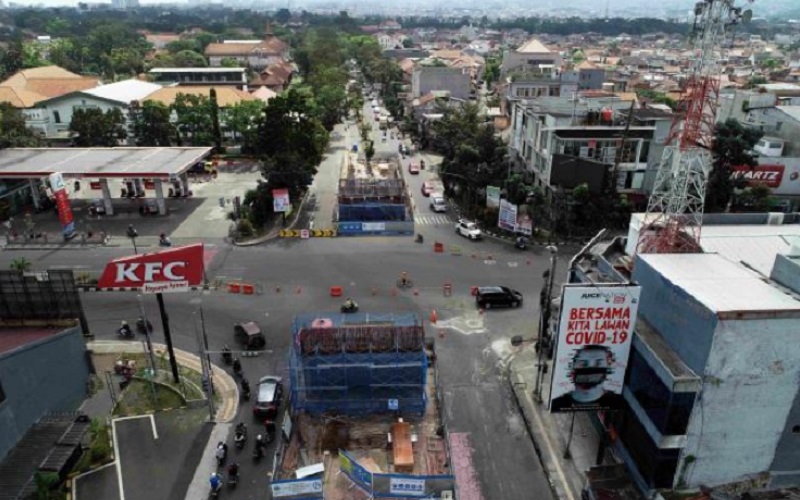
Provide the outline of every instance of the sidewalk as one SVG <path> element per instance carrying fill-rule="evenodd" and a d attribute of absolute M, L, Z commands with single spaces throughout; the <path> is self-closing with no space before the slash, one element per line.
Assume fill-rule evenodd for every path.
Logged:
<path fill-rule="evenodd" d="M 239 400 L 238 387 L 235 381 L 225 370 L 218 366 L 212 364 L 212 374 L 215 388 L 221 400 L 216 409 L 215 422 L 230 422 L 235 418 Z M 144 347 L 141 342 L 106 341 L 92 341 L 87 343 L 87 348 L 96 354 L 144 353 Z M 82 410 L 91 417 L 105 418 L 110 414 L 111 408 L 108 388 L 105 387 L 84 402 Z M 200 358 L 195 354 L 175 348 L 175 355 L 178 364 L 201 373 Z M 153 343 L 153 349 L 156 357 L 166 352 L 166 346 L 158 343 Z M 99 372 L 98 376 L 103 376 Z"/>
<path fill-rule="evenodd" d="M 548 370 L 541 378 L 541 391 L 543 403 L 535 403 L 533 395 L 535 385 L 537 362 L 537 355 L 532 344 L 527 344 L 513 359 L 510 364 L 510 381 L 522 411 L 544 469 L 556 496 L 565 500 L 580 500 L 582 490 L 586 483 L 586 473 L 595 463 L 600 437 L 590 421 L 587 413 L 576 413 L 570 449 L 571 458 L 564 458 L 572 417 L 572 413 L 552 414 L 547 410 L 547 398 L 549 397 L 552 362 L 542 358 L 547 364 Z"/>

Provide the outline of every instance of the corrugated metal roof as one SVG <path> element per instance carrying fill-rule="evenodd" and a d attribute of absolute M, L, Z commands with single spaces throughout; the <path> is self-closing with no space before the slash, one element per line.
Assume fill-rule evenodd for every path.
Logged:
<path fill-rule="evenodd" d="M 138 101 L 158 90 L 163 87 L 157 84 L 134 79 L 130 79 L 89 89 L 83 92 L 98 97 L 122 103 L 126 105 L 133 101 Z"/>
<path fill-rule="evenodd" d="M 787 254 L 791 246 L 791 241 L 800 236 L 800 225 L 788 224 L 784 225 L 704 225 L 700 243 L 704 252 L 720 254 L 732 262 L 745 264 L 765 276 L 769 277 L 777 254 Z"/>
<path fill-rule="evenodd" d="M 789 106 L 776 106 L 776 109 L 782 112 L 795 120 L 800 121 L 800 106 L 796 105 Z"/>
<path fill-rule="evenodd" d="M 677 287 L 681 288 L 714 313 L 733 312 L 782 311 L 800 311 L 800 302 L 767 283 L 755 273 L 721 255 L 715 254 L 639 254 L 640 258 Z"/>

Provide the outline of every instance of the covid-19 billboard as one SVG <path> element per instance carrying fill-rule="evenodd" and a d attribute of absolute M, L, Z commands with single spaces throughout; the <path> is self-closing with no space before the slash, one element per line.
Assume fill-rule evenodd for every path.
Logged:
<path fill-rule="evenodd" d="M 567 286 L 563 289 L 556 350 L 552 374 L 550 402 L 550 412 L 563 412 L 616 409 L 621 406 L 622 390 L 638 309 L 640 287 L 607 285 L 591 286 Z"/>

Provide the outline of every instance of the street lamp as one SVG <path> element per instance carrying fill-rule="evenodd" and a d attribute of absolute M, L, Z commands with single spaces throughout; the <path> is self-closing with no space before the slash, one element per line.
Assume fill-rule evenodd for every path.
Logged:
<path fill-rule="evenodd" d="M 541 380 L 543 372 L 543 353 L 545 349 L 544 341 L 545 339 L 544 332 L 548 326 L 551 313 L 552 299 L 552 293 L 558 256 L 558 247 L 551 245 L 545 248 L 550 254 L 550 269 L 547 273 L 546 292 L 540 313 L 540 319 L 539 332 L 537 340 L 538 347 L 537 366 L 537 370 L 534 388 L 534 398 L 537 403 L 542 403 L 541 390 Z"/>
<path fill-rule="evenodd" d="M 137 231 L 132 224 L 129 224 L 128 228 L 127 229 L 127 236 L 131 239 L 134 249 L 135 254 L 138 254 L 138 250 L 136 244 L 136 238 L 138 237 L 138 233 Z"/>

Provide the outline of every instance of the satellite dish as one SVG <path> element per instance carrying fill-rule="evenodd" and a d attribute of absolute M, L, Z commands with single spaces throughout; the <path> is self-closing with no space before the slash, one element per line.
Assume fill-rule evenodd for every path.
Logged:
<path fill-rule="evenodd" d="M 752 20 L 753 14 L 751 9 L 748 9 L 743 12 L 741 17 L 741 21 L 743 24 L 747 24 Z"/>

